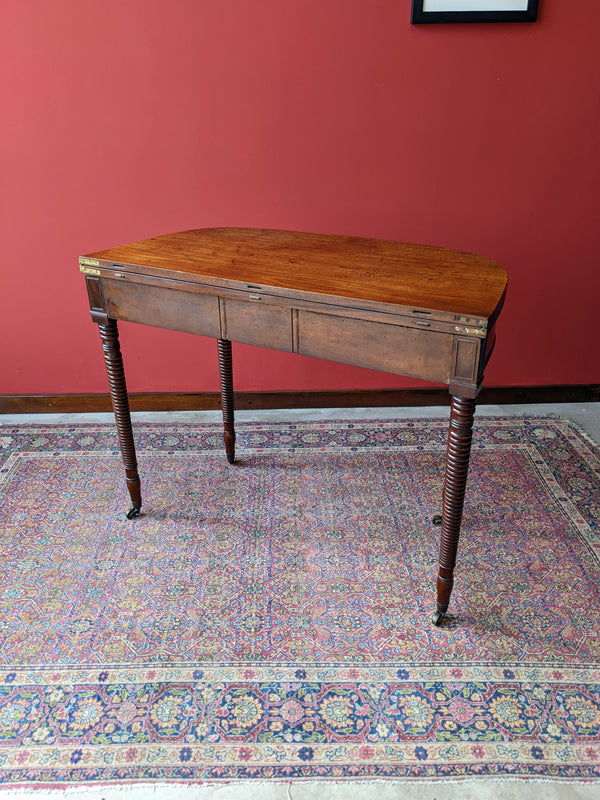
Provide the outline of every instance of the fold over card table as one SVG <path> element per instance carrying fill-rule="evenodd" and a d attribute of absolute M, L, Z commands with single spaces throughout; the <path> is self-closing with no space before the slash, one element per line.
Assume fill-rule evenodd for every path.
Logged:
<path fill-rule="evenodd" d="M 450 418 L 443 494 L 435 624 L 439 624 L 448 608 L 461 524 L 476 400 L 495 339 L 495 324 L 503 303 L 508 278 L 498 264 L 476 255 L 441 248 L 363 238 L 261 229 L 215 228 L 176 233 L 107 249 L 81 257 L 78 262 L 86 280 L 92 318 L 99 329 L 131 504 L 127 517 L 138 516 L 142 501 L 117 322 L 123 320 L 216 338 L 221 382 L 225 451 L 230 464 L 235 461 L 235 444 L 231 341 L 240 342 L 447 384 L 450 392 Z"/>

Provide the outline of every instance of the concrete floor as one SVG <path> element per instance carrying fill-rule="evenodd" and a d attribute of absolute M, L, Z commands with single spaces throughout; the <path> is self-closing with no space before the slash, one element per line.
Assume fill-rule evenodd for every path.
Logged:
<path fill-rule="evenodd" d="M 559 781 L 528 781 L 484 779 L 433 783 L 408 783 L 400 781 L 379 781 L 364 783 L 309 782 L 245 784 L 231 784 L 223 786 L 177 786 L 138 785 L 58 790 L 38 790 L 33 794 L 37 800 L 145 800 L 600 800 L 600 782 L 587 783 Z M 418 408 L 374 408 L 246 411 L 236 412 L 238 421 L 273 421 L 343 419 L 447 417 L 449 412 L 444 406 Z M 480 406 L 477 411 L 478 416 L 550 416 L 570 419 L 600 445 L 600 403 L 579 404 Z M 0 415 L 0 425 L 39 423 L 113 422 L 112 414 L 40 414 L 36 415 Z M 133 414 L 134 421 L 169 422 L 220 421 L 222 415 L 217 411 L 206 412 L 142 413 Z M 32 798 L 31 790 L 3 788 L 2 796 L 8 800 Z"/>
<path fill-rule="evenodd" d="M 391 408 L 298 409 L 254 410 L 236 411 L 236 421 L 270 421 L 341 419 L 349 419 L 447 417 L 449 413 L 448 407 L 418 407 L 414 408 L 396 407 Z M 582 428 L 595 442 L 600 444 L 600 403 L 578 404 L 558 404 L 504 405 L 482 405 L 477 408 L 476 416 L 548 416 L 570 419 Z M 22 415 L 10 414 L 0 415 L 0 425 L 39 423 L 113 422 L 113 413 L 91 414 L 32 414 Z M 164 422 L 217 422 L 222 419 L 220 411 L 186 411 L 182 412 L 139 412 L 131 414 L 134 421 Z"/>

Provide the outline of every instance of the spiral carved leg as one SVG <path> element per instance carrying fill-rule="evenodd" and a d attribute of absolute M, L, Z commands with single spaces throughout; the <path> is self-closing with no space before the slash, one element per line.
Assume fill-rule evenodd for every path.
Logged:
<path fill-rule="evenodd" d="M 232 364 L 232 357 L 231 342 L 227 340 L 218 339 L 217 342 L 223 418 L 224 430 L 224 439 L 227 459 L 230 464 L 234 462 L 235 458 L 234 402 Z"/>
<path fill-rule="evenodd" d="M 476 404 L 475 400 L 452 396 L 446 460 L 446 468 L 442 501 L 442 525 L 437 583 L 437 610 L 432 620 L 435 625 L 440 624 L 448 607 L 453 584 L 453 575 L 459 538 L 471 448 L 473 419 Z"/>
<path fill-rule="evenodd" d="M 142 503 L 140 481 L 138 472 L 128 399 L 122 357 L 120 349 L 117 324 L 115 320 L 108 318 L 105 324 L 99 324 L 99 330 L 102 342 L 103 352 L 120 447 L 127 481 L 127 486 L 132 503 L 132 507 L 127 513 L 127 517 L 131 519 L 139 515 Z"/>

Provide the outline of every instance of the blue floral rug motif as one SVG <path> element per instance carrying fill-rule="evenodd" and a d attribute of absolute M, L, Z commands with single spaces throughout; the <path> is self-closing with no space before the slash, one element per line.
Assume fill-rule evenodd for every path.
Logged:
<path fill-rule="evenodd" d="M 139 424 L 135 429 L 144 500 L 142 517 L 130 521 L 121 461 L 113 425 L 25 425 L 0 429 L 0 782 L 24 786 L 134 782 L 222 782 L 244 780 L 507 777 L 590 780 L 600 779 L 600 452 L 572 423 L 553 419 L 477 418 L 451 613 L 443 628 L 432 627 L 439 529 L 430 523 L 440 507 L 447 425 L 445 420 L 238 424 L 238 463 L 227 465 L 219 424 Z"/>

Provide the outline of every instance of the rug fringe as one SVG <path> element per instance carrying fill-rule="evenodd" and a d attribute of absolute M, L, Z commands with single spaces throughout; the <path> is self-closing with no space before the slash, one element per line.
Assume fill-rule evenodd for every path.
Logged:
<path fill-rule="evenodd" d="M 30 800 L 34 795 L 36 800 L 252 800 L 256 798 L 263 800 L 352 800 L 357 797 L 361 800 L 522 800 L 526 796 L 528 800 L 597 800 L 600 792 L 600 782 L 500 778 L 496 779 L 460 779 L 404 782 L 396 780 L 358 781 L 308 781 L 236 782 L 218 785 L 205 784 L 162 784 L 150 783 L 58 788 L 12 788 L 0 786 L 0 799 L 5 800 Z"/>

